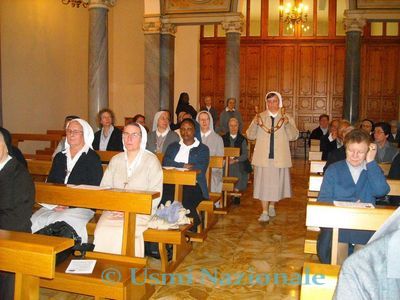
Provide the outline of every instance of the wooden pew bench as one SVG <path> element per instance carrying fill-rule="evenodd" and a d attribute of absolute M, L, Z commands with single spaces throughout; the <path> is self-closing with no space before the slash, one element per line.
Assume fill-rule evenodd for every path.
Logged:
<path fill-rule="evenodd" d="M 318 174 L 322 175 L 324 171 L 323 170 L 326 164 L 326 161 L 318 160 L 314 160 L 310 161 L 310 174 Z"/>
<path fill-rule="evenodd" d="M 53 279 L 55 275 L 55 268 L 56 254 L 74 246 L 74 240 L 65 238 L 38 235 L 34 235 L 28 233 L 0 230 L 0 270 L 15 273 L 15 282 L 14 299 L 19 300 L 39 300 L 39 282 L 40 278 L 45 278 L 49 280 Z"/>
<path fill-rule="evenodd" d="M 15 133 L 13 134 L 12 135 L 12 144 L 17 147 L 19 146 L 19 143 L 26 141 L 33 141 L 48 142 L 51 144 L 44 150 L 40 150 L 38 151 L 40 152 L 35 154 L 44 155 L 49 155 L 51 156 L 56 148 L 61 139 L 62 139 L 63 135 L 59 134 L 37 134 L 25 133 L 27 134 L 19 133 Z"/>
<path fill-rule="evenodd" d="M 231 204 L 228 198 L 231 196 L 241 197 L 241 193 L 234 192 L 234 188 L 239 179 L 236 177 L 229 176 L 229 166 L 230 168 L 229 161 L 230 157 L 240 157 L 240 148 L 230 147 L 224 147 L 224 170 L 223 185 L 222 189 L 223 193 L 223 201 L 221 204 L 221 209 L 218 210 L 218 213 L 223 214 L 227 214 L 230 204 Z"/>
<path fill-rule="evenodd" d="M 188 231 L 193 225 L 189 224 L 181 226 L 179 229 L 173 230 L 161 230 L 149 229 L 144 232 L 144 240 L 147 242 L 157 242 L 159 245 L 159 250 L 161 257 L 161 272 L 172 272 L 192 249 L 192 244 L 187 239 Z M 195 185 L 196 179 L 197 171 L 189 171 L 167 170 L 163 169 L 163 179 L 164 183 L 173 184 L 175 185 L 175 199 L 182 199 L 182 191 L 183 185 Z M 28 160 L 28 170 L 34 177 L 40 181 L 44 181 L 45 177 L 47 177 L 51 167 L 51 162 L 44 161 Z M 94 218 L 87 226 L 88 235 L 93 235 L 95 230 L 97 220 L 100 218 L 102 211 L 98 209 Z M 173 256 L 171 261 L 168 261 L 166 249 L 167 244 L 173 244 Z M 204 240 L 204 235 L 199 235 L 191 236 L 194 241 Z"/>
<path fill-rule="evenodd" d="M 130 268 L 136 268 L 138 277 L 142 276 L 141 270 L 146 266 L 147 259 L 134 257 L 135 242 L 134 240 L 135 232 L 136 214 L 150 214 L 152 207 L 152 200 L 160 196 L 158 192 L 128 192 L 125 190 L 91 190 L 72 188 L 63 185 L 51 184 L 36 182 L 36 202 L 85 208 L 103 210 L 122 211 L 124 214 L 124 226 L 123 231 L 122 254 L 118 255 L 96 252 L 88 252 L 85 257 L 98 260 L 97 261 L 93 274 L 86 274 L 82 275 L 74 274 L 66 274 L 65 271 L 68 261 L 56 267 L 56 271 L 54 279 L 40 279 L 40 286 L 42 287 L 89 295 L 96 297 L 96 299 L 104 298 L 119 299 L 137 299 L 147 297 L 153 292 L 154 287 L 147 284 L 140 286 L 135 286 L 131 284 L 131 275 Z M 107 270 L 112 267 L 120 272 L 120 280 L 114 284 L 109 284 L 105 283 L 102 277 Z"/>
<path fill-rule="evenodd" d="M 320 264 L 305 262 L 303 266 L 302 281 L 300 299 L 303 300 L 313 300 L 332 299 L 336 286 L 340 270 L 340 266 L 334 265 Z"/>
<path fill-rule="evenodd" d="M 304 253 L 311 254 L 317 254 L 317 241 L 319 230 L 317 231 L 315 227 L 309 227 L 306 233 L 304 249 Z M 315 175 L 310 177 L 310 185 L 308 194 L 310 202 L 316 202 L 318 195 L 322 182 L 323 177 L 321 176 Z M 387 182 L 390 187 L 390 192 L 387 194 L 390 196 L 400 196 L 400 180 L 396 180 L 388 179 Z"/>

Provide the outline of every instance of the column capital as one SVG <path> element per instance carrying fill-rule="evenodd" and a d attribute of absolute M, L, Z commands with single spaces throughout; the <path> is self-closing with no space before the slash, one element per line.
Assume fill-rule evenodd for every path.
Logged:
<path fill-rule="evenodd" d="M 151 34 L 160 33 L 161 31 L 161 25 L 162 27 L 161 21 L 159 16 L 153 16 L 149 17 L 146 17 L 144 18 L 144 22 L 142 28 L 144 32 L 144 34 Z"/>
<path fill-rule="evenodd" d="M 366 24 L 367 23 L 365 18 L 361 16 L 350 16 L 352 17 L 345 16 L 344 21 L 345 30 L 346 32 L 357 31 L 362 33 L 364 28 Z"/>
<path fill-rule="evenodd" d="M 173 36 L 175 36 L 175 34 L 177 30 L 177 26 L 174 24 L 170 23 L 166 23 L 162 22 L 161 25 L 161 34 L 169 34 Z"/>
<path fill-rule="evenodd" d="M 85 1 L 88 5 L 88 7 L 89 9 L 94 8 L 103 8 L 108 9 L 116 4 L 116 0 L 85 0 Z"/>
<path fill-rule="evenodd" d="M 226 32 L 227 33 L 241 33 L 243 28 L 244 22 L 244 18 L 241 14 L 237 16 L 227 17 L 221 22 L 222 27 Z"/>

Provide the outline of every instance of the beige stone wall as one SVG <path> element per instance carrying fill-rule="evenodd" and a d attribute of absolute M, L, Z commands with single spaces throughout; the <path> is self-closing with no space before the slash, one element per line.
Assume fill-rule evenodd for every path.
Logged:
<path fill-rule="evenodd" d="M 199 83 L 200 61 L 200 48 L 199 44 L 200 32 L 200 26 L 181 26 L 177 29 L 175 45 L 175 65 L 174 108 L 175 109 L 181 92 L 187 92 L 190 97 L 190 104 L 198 110 L 199 108 Z"/>
<path fill-rule="evenodd" d="M 41 133 L 48 129 L 60 129 L 65 115 L 75 114 L 87 119 L 88 109 L 87 101 L 88 93 L 88 39 L 89 11 L 81 7 L 79 9 L 64 5 L 58 0 L 0 0 L 2 91 L 4 126 L 15 132 L 24 132 Z M 109 79 L 110 107 L 116 112 L 117 124 L 123 124 L 125 118 L 144 111 L 144 37 L 142 29 L 144 6 L 144 1 L 118 0 L 115 7 L 111 8 L 109 14 Z M 175 107 L 180 93 L 185 90 L 189 93 L 192 105 L 197 108 L 199 89 L 199 25 L 179 27 L 176 37 L 175 72 Z"/>

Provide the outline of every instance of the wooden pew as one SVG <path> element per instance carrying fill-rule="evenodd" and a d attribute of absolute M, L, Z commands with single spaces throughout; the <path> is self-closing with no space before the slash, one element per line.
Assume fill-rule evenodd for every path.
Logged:
<path fill-rule="evenodd" d="M 310 161 L 310 174 L 318 174 L 322 175 L 324 171 L 323 170 L 326 164 L 326 161 L 318 160 L 314 160 Z"/>
<path fill-rule="evenodd" d="M 392 163 L 380 163 L 379 165 L 383 172 L 385 176 L 388 176 L 390 170 L 391 164 Z"/>
<path fill-rule="evenodd" d="M 304 249 L 304 253 L 311 254 L 317 254 L 317 240 L 319 232 L 315 227 L 310 227 L 306 233 Z M 315 175 L 310 177 L 310 181 L 308 195 L 310 202 L 316 202 L 318 196 L 322 182 L 323 177 L 321 176 Z M 390 192 L 387 194 L 390 196 L 400 196 L 400 180 L 387 179 L 387 182 L 390 187 Z"/>
<path fill-rule="evenodd" d="M 186 240 L 187 232 L 193 225 L 189 224 L 187 225 L 182 225 L 179 229 L 173 230 L 161 230 L 149 229 L 144 232 L 144 240 L 147 242 L 157 242 L 159 245 L 159 250 L 161 258 L 161 272 L 172 272 L 192 249 L 192 245 Z M 175 199 L 182 200 L 182 185 L 196 185 L 196 179 L 197 171 L 189 171 L 167 170 L 163 169 L 163 182 L 166 183 L 175 185 Z M 43 161 L 28 160 L 28 169 L 31 174 L 42 181 L 47 177 L 51 167 L 51 162 Z M 169 263 L 166 250 L 166 244 L 173 244 L 173 258 Z M 93 235 L 96 224 L 95 222 L 90 222 L 87 227 L 89 235 Z M 98 209 L 96 218 L 100 218 L 101 210 Z"/>
<path fill-rule="evenodd" d="M 74 240 L 72 239 L 39 235 L 34 235 L 28 233 L 0 230 L 0 270 L 15 273 L 15 284 L 14 299 L 19 300 L 39 300 L 39 278 L 53 279 L 55 275 L 55 260 L 56 254 L 74 246 Z"/>
<path fill-rule="evenodd" d="M 51 149 L 55 149 L 62 138 L 62 135 L 58 134 L 29 134 L 15 133 L 13 134 L 12 135 L 12 144 L 17 147 L 20 142 L 29 141 L 46 141 L 50 142 L 50 147 Z"/>
<path fill-rule="evenodd" d="M 334 265 L 320 264 L 305 262 L 303 266 L 302 281 L 300 299 L 303 300 L 311 300 L 332 299 L 336 286 L 340 270 L 340 266 Z M 311 280 L 315 275 L 317 279 L 317 284 Z M 319 275 L 324 275 L 324 278 L 323 278 Z M 308 277 L 308 283 L 306 281 Z"/>
<path fill-rule="evenodd" d="M 122 152 L 118 151 L 101 151 L 97 150 L 96 152 L 99 156 L 101 161 L 104 163 L 109 163 L 109 162 L 113 156 L 117 155 L 118 154 Z"/>
<path fill-rule="evenodd" d="M 234 192 L 234 188 L 237 182 L 238 182 L 238 178 L 229 176 L 229 158 L 232 157 L 236 157 L 240 156 L 240 148 L 230 147 L 225 147 L 224 150 L 224 165 L 225 167 L 223 181 L 223 189 L 222 187 L 223 195 L 223 201 L 221 204 L 221 210 L 225 215 L 229 209 L 230 203 L 228 200 L 229 195 L 230 196 L 236 196 L 240 197 L 242 193 L 236 193 Z"/>
<path fill-rule="evenodd" d="M 308 202 L 307 207 L 306 226 L 333 228 L 331 262 L 334 266 L 337 262 L 337 251 L 338 245 L 339 229 L 375 230 L 377 230 L 396 209 L 392 207 L 378 207 L 369 209 L 367 208 L 359 208 L 339 207 L 330 203 L 312 202 Z"/>
<path fill-rule="evenodd" d="M 310 151 L 309 154 L 309 161 L 318 160 L 322 160 L 322 152 L 318 151 Z"/>
<path fill-rule="evenodd" d="M 141 276 L 141 271 L 146 265 L 147 259 L 134 257 L 135 242 L 134 240 L 135 232 L 136 214 L 150 214 L 152 207 L 152 200 L 160 196 L 158 192 L 152 192 L 117 190 L 91 190 L 71 188 L 64 185 L 51 184 L 36 182 L 36 203 L 43 203 L 72 206 L 86 208 L 104 210 L 122 211 L 124 214 L 124 226 L 123 231 L 122 254 L 118 255 L 96 252 L 88 252 L 85 257 L 96 259 L 97 261 L 93 274 L 88 275 L 66 274 L 65 269 L 70 260 L 68 260 L 56 267 L 56 273 L 54 279 L 40 279 L 40 286 L 52 289 L 67 291 L 75 293 L 90 295 L 98 298 L 125 299 L 132 299 L 134 293 L 135 297 L 140 298 L 152 292 L 154 288 L 148 285 L 140 286 L 133 286 L 130 281 L 131 277 L 130 268 L 136 268 L 138 276 Z M 103 281 L 102 274 L 109 268 L 118 269 L 120 274 L 120 281 L 113 284 L 108 284 Z"/>

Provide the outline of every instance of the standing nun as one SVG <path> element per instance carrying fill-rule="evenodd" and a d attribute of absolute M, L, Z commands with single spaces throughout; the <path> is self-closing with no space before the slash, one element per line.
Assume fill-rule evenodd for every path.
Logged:
<path fill-rule="evenodd" d="M 247 137 L 251 140 L 256 140 L 256 143 L 252 160 L 252 164 L 255 168 L 254 173 L 254 198 L 261 200 L 263 212 L 258 220 L 261 222 L 268 222 L 270 217 L 276 216 L 274 204 L 282 199 L 291 197 L 290 176 L 289 169 L 292 165 L 289 141 L 293 141 L 297 139 L 299 132 L 292 117 L 283 113 L 282 97 L 278 92 L 270 91 L 265 97 L 267 109 L 260 114 L 256 114 L 247 131 Z"/>

